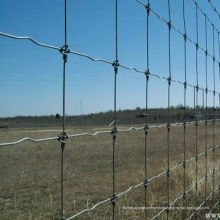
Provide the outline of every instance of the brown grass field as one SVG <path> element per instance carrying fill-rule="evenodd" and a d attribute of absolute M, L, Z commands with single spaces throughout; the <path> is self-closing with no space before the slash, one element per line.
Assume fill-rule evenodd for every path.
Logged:
<path fill-rule="evenodd" d="M 60 219 L 60 156 L 61 150 L 60 143 L 56 140 L 39 143 L 25 142 L 11 146 L 0 146 L 0 220 L 16 219 L 21 220 L 38 220 L 42 219 L 55 220 Z M 65 217 L 67 218 L 86 208 L 90 208 L 98 202 L 111 197 L 112 193 L 112 134 L 100 134 L 92 137 L 88 136 L 68 138 L 64 154 L 64 205 Z M 132 186 L 144 181 L 144 157 L 145 136 L 143 130 L 132 130 L 128 132 L 121 132 L 117 133 L 115 169 L 116 173 L 116 192 L 120 193 Z M 148 135 L 147 154 L 147 162 L 148 178 L 152 177 L 167 169 L 167 128 L 150 128 Z M 142 210 L 125 209 L 124 207 L 144 207 L 145 201 L 144 186 L 141 186 L 116 199 L 116 219 L 150 219 L 161 210 L 147 209 L 146 213 Z M 163 207 L 167 205 L 167 176 L 166 174 L 149 182 L 147 190 L 147 207 Z M 25 137 L 40 138 L 57 136 L 61 131 L 50 131 L 39 132 L 28 129 L 8 129 L 0 130 L 1 143 L 15 141 Z M 183 126 L 171 127 L 170 136 L 170 167 L 183 162 Z M 220 125 L 216 122 L 214 136 L 212 126 L 207 125 L 207 138 L 204 124 L 198 124 L 198 154 L 205 151 L 206 141 L 208 149 L 220 144 Z M 170 172 L 170 203 L 183 193 L 183 165 Z M 92 211 L 83 214 L 74 219 L 112 219 L 112 206 L 110 201 L 97 207 Z M 205 179 L 199 183 L 197 194 L 195 188 L 188 193 L 186 199 L 188 207 L 198 207 L 205 199 Z M 196 156 L 196 125 L 187 125 L 186 132 L 186 159 Z M 220 172 L 219 168 L 220 156 L 220 148 L 216 148 L 213 160 L 213 151 L 209 151 L 207 158 L 208 173 L 213 171 L 213 164 L 216 168 L 214 184 L 215 189 L 220 182 Z M 196 180 L 195 170 L 197 164 L 195 158 L 186 165 L 186 188 L 192 187 Z M 171 209 L 169 213 L 170 219 L 183 219 L 194 211 L 189 209 L 185 210 Z M 205 155 L 198 157 L 198 180 L 204 178 L 206 170 Z M 67 128 L 67 134 L 74 134 L 88 132 L 94 132 L 104 128 L 93 128 L 81 129 Z M 212 172 L 207 180 L 207 196 L 213 192 L 213 177 Z M 219 189 L 209 200 L 206 206 L 210 208 L 219 198 Z M 191 219 L 201 219 L 205 212 L 210 212 L 206 208 L 198 211 L 197 218 Z M 175 207 L 183 207 L 183 199 L 181 198 L 175 203 Z M 156 219 L 166 219 L 166 212 L 164 212 Z M 220 210 L 218 205 L 215 214 Z M 56 128 L 50 128 L 50 130 L 56 130 Z"/>

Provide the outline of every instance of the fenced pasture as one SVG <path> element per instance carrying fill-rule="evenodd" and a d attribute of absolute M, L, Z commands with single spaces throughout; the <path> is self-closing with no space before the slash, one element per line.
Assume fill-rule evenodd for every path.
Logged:
<path fill-rule="evenodd" d="M 184 220 L 210 218 L 211 214 L 220 212 L 220 111 L 220 48 L 219 11 L 215 4 L 219 7 L 219 3 L 210 0 L 205 3 L 194 0 L 164 1 L 130 1 L 130 13 L 122 13 L 126 8 L 120 0 L 111 1 L 112 35 L 114 46 L 111 60 L 95 58 L 89 55 L 72 50 L 67 40 L 67 13 L 68 9 L 67 0 L 64 0 L 64 46 L 54 46 L 39 42 L 31 37 L 24 37 L 0 32 L 1 40 L 16 40 L 29 41 L 42 49 L 59 53 L 63 60 L 62 95 L 62 116 L 58 117 L 62 126 L 48 117 L 48 124 L 52 126 L 40 127 L 46 120 L 36 116 L 36 126 L 28 126 L 28 121 L 34 118 L 25 118 L 27 124 L 19 126 L 22 118 L 17 117 L 17 125 L 10 128 L 11 119 L 2 123 L 0 137 L 0 211 L 1 219 L 52 219 L 56 220 L 87 219 L 186 219 Z M 66 114 L 67 83 L 66 70 L 69 64 L 68 59 L 71 55 L 79 58 L 75 63 L 80 68 L 90 70 L 90 65 L 107 66 L 101 71 L 112 72 L 112 110 L 107 113 L 105 118 L 102 113 L 92 116 L 100 119 L 100 126 L 78 126 L 67 122 L 68 118 Z M 126 15 L 130 18 L 132 9 L 138 10 L 138 16 L 145 15 L 144 23 L 140 22 L 145 33 L 138 44 L 143 41 L 143 46 L 138 46 L 140 53 L 123 44 L 130 41 L 120 39 L 120 30 L 124 30 L 119 16 Z M 128 99 L 131 103 L 134 93 L 139 101 L 144 99 L 144 108 L 140 109 L 141 122 L 132 124 L 132 120 L 124 120 L 124 112 L 118 109 L 118 103 Z M 134 55 L 126 61 L 133 61 L 137 66 L 123 64 L 124 59 L 120 54 L 120 43 L 124 57 Z M 140 78 L 135 88 L 121 86 L 132 81 L 134 76 Z M 87 95 L 102 107 L 105 103 L 97 102 L 99 98 Z M 161 106 L 164 110 L 162 115 L 154 114 Z M 131 22 L 132 28 L 128 25 L 134 33 L 138 24 Z M 120 73 L 130 74 L 127 81 Z M 173 106 L 181 105 L 177 112 Z M 107 95 L 102 90 L 98 96 Z M 81 90 L 86 89 L 80 84 Z M 100 46 L 100 53 L 104 51 Z M 142 91 L 135 94 L 135 90 Z M 125 93 L 125 97 L 119 95 Z"/>
<path fill-rule="evenodd" d="M 55 140 L 42 143 L 36 143 L 24 142 L 15 146 L 7 146 L 1 147 L 1 219 L 59 219 L 60 213 L 60 163 L 59 159 L 60 155 L 59 143 Z M 64 215 L 69 216 L 85 209 L 93 207 L 97 203 L 111 196 L 112 172 L 112 154 L 110 133 L 106 133 L 91 137 L 78 137 L 68 140 L 68 146 L 65 150 L 64 171 Z M 220 150 L 217 144 L 215 151 L 215 164 L 213 164 L 213 148 L 208 148 L 207 158 L 204 152 L 206 151 L 206 131 L 208 144 L 213 142 L 213 127 L 207 126 L 207 132 L 205 125 L 201 124 L 198 129 L 198 152 L 196 153 L 195 144 L 196 138 L 195 125 L 187 125 L 186 160 L 186 167 L 185 186 L 187 190 L 187 207 L 194 207 L 200 205 L 212 192 L 213 188 L 212 175 L 214 166 L 219 163 Z M 118 147 L 116 151 L 116 185 L 118 193 L 143 182 L 144 176 L 144 168 L 145 156 L 144 148 L 145 140 L 142 129 L 134 131 L 118 132 Z M 149 146 L 147 156 L 149 170 L 147 175 L 154 178 L 149 184 L 147 190 L 147 207 L 165 207 L 167 198 L 167 181 L 166 168 L 167 164 L 166 147 L 167 131 L 166 127 L 156 127 L 150 129 L 148 140 Z M 170 178 L 170 201 L 174 202 L 177 197 L 182 195 L 181 191 L 184 189 L 183 172 L 183 126 L 177 126 L 171 131 L 170 148 L 171 173 Z M 145 213 L 143 209 L 137 210 L 125 209 L 129 207 L 145 207 L 144 185 L 142 183 L 139 187 L 135 188 L 118 198 L 115 216 L 120 219 L 145 219 Z M 82 215 L 76 219 L 111 219 L 112 209 L 110 201 L 89 212 Z M 10 141 L 18 140 L 24 136 L 28 136 L 35 139 L 56 136 L 57 131 L 31 133 L 22 133 L 10 132 Z M 189 216 L 195 211 L 179 209 L 184 205 L 182 197 L 173 206 L 177 208 L 170 211 L 170 219 L 181 219 L 184 214 Z M 220 177 L 217 165 L 214 186 L 218 190 L 207 201 L 207 209 L 201 210 L 198 214 L 199 218 L 212 207 L 212 201 L 218 200 L 219 194 L 218 185 Z M 161 209 L 146 209 L 149 218 L 158 213 Z M 215 139 L 216 143 L 220 142 L 219 137 L 220 128 L 218 123 L 216 124 Z M 5 142 L 9 141 L 6 135 L 9 130 L 1 132 L 1 139 Z M 81 133 L 83 130 L 66 130 L 71 133 Z M 196 169 L 195 155 L 198 155 L 197 175 L 195 175 Z M 166 212 L 160 215 L 160 219 L 166 219 Z M 197 192 L 194 187 L 195 181 L 199 182 Z M 91 129 L 83 132 L 94 133 L 95 129 Z M 204 180 L 207 171 L 208 177 L 207 181 Z M 176 165 L 179 166 L 172 170 Z"/>

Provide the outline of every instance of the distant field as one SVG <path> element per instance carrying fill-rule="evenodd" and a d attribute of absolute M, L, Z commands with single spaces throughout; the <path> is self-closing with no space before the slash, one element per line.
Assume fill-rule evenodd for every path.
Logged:
<path fill-rule="evenodd" d="M 16 128 L 20 129 L 26 128 L 30 129 L 37 128 L 41 129 L 48 128 L 62 128 L 62 117 L 56 119 L 56 115 L 51 115 L 49 116 L 20 116 L 9 118 L 0 118 L 0 129 L 11 128 Z M 104 126 L 105 127 L 109 125 L 113 121 L 114 116 L 112 110 L 107 112 L 101 112 L 92 114 L 82 115 L 66 116 L 66 126 L 69 128 L 87 128 Z M 182 122 L 184 118 L 187 121 L 196 121 L 194 119 L 203 120 L 205 116 L 208 120 L 212 118 L 214 113 L 219 118 L 220 110 L 219 108 L 214 109 L 210 108 L 207 109 L 201 108 L 195 110 L 194 108 L 187 108 L 184 113 L 184 108 L 174 108 L 174 107 L 170 109 L 170 122 Z M 137 116 L 141 114 L 146 113 L 145 109 L 137 108 L 134 110 L 121 110 L 117 111 L 117 117 L 119 126 L 135 125 L 146 124 L 145 118 L 138 118 Z M 164 108 L 160 108 L 156 109 L 148 109 L 148 123 L 152 124 L 167 123 L 167 117 L 168 111 Z"/>
<path fill-rule="evenodd" d="M 14 146 L 0 146 L 0 212 L 1 220 L 15 219 L 22 220 L 26 219 L 31 220 L 45 219 L 52 220 L 58 220 L 60 212 L 60 143 L 56 140 L 40 143 L 24 142 Z M 71 138 L 67 140 L 64 156 L 64 201 L 65 217 L 69 217 L 82 210 L 91 207 L 100 201 L 112 197 L 112 134 L 100 134 L 92 137 L 87 136 Z M 143 130 L 132 130 L 128 132 L 121 132 L 117 133 L 116 150 L 116 193 L 121 192 L 136 184 L 143 182 L 144 178 L 144 156 L 145 136 Z M 165 126 L 161 128 L 150 128 L 148 136 L 147 164 L 149 178 L 166 170 L 167 164 L 167 130 Z M 116 219 L 145 219 L 145 214 L 143 210 L 124 210 L 123 207 L 144 207 L 144 186 L 132 190 L 125 195 L 117 199 L 116 206 Z M 27 136 L 33 138 L 55 137 L 61 132 L 59 128 L 55 126 L 46 128 L 20 128 L 0 129 L 1 143 L 15 141 Z M 166 206 L 167 198 L 167 176 L 163 175 L 149 183 L 147 194 L 147 206 Z M 170 138 L 170 167 L 183 162 L 183 126 L 171 127 Z M 170 202 L 176 199 L 183 191 L 183 167 L 181 166 L 170 172 Z M 75 219 L 112 219 L 112 206 L 110 202 L 96 208 L 92 211 Z M 186 134 L 186 159 L 196 156 L 196 132 L 195 125 L 187 125 Z M 203 202 L 205 197 L 205 180 L 198 187 L 198 193 L 196 197 L 194 189 L 187 194 L 187 206 L 194 206 Z M 207 125 L 207 142 L 209 148 L 220 143 L 220 127 L 216 121 L 214 137 L 212 125 Z M 190 187 L 195 181 L 195 159 L 186 164 L 186 188 Z M 205 151 L 205 124 L 198 124 L 198 154 Z M 89 132 L 93 133 L 98 130 L 111 129 L 106 127 L 92 127 L 84 129 L 69 127 L 67 133 L 72 134 Z M 198 158 L 198 179 L 205 177 L 205 154 Z M 183 214 L 191 214 L 192 210 L 185 212 L 181 210 L 170 210 L 171 219 L 180 219 Z M 211 150 L 208 154 L 208 174 L 213 168 L 213 153 Z M 210 175 L 207 182 L 207 196 L 212 192 L 212 175 Z M 220 170 L 216 169 L 214 184 L 216 188 L 220 182 Z M 220 161 L 220 149 L 216 148 L 215 165 L 216 167 Z M 161 210 L 148 210 L 147 215 L 149 219 Z M 174 205 L 180 207 L 184 204 L 182 198 Z M 167 219 L 165 211 L 158 219 Z M 215 201 L 219 195 L 218 191 L 212 199 Z M 198 215 L 205 214 L 201 210 Z"/>

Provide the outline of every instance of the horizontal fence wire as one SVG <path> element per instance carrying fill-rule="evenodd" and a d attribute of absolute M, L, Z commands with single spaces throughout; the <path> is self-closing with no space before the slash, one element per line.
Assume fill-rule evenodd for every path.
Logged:
<path fill-rule="evenodd" d="M 61 137 L 57 136 L 55 137 L 51 137 L 45 138 L 35 139 L 28 137 L 26 137 L 16 141 L 4 143 L 0 143 L 0 147 L 14 145 L 16 145 L 26 141 L 33 142 L 42 142 L 54 140 L 57 140 Z M 94 136 L 102 134 L 111 134 L 112 130 L 101 130 L 103 131 L 99 131 L 92 133 L 87 133 L 71 134 L 66 137 L 70 138 L 73 138 L 83 136 Z M 212 118 L 211 120 L 205 120 L 186 122 L 181 122 L 171 123 L 170 126 L 172 127 L 183 126 L 184 124 L 190 126 L 197 124 L 195 123 L 202 124 L 207 123 L 211 123 L 213 122 Z M 125 132 L 134 131 L 143 130 L 146 128 L 143 126 L 141 127 L 131 127 L 124 129 L 118 129 L 118 132 Z M 159 125 L 149 125 L 149 129 L 152 128 L 166 128 L 167 126 L 167 124 L 161 124 Z M 216 123 L 218 121 L 220 121 L 220 119 L 215 119 Z M 24 130 L 23 132 L 25 132 Z"/>
<path fill-rule="evenodd" d="M 205 49 L 195 42 L 179 29 L 172 25 L 172 23 L 171 23 L 161 16 L 155 11 L 150 7 L 149 6 L 149 10 L 161 20 L 167 24 L 171 26 L 170 27 L 178 33 L 183 37 L 185 38 L 196 47 L 202 51 L 210 57 L 210 58 L 215 59 L 215 61 L 218 65 L 219 64 L 219 60 L 216 60 L 215 57 L 211 55 L 209 51 Z M 210 23 L 214 26 L 216 31 L 217 31 L 218 34 L 219 32 L 219 31 L 214 25 L 208 17 L 198 5 L 198 4 L 195 0 L 191 0 L 199 7 L 200 10 Z M 144 6 L 145 7 L 147 6 L 142 2 L 139 0 L 137 0 L 137 2 Z"/>
<path fill-rule="evenodd" d="M 178 163 L 172 167 L 170 167 L 170 171 L 174 171 L 176 168 L 181 167 L 193 161 L 195 161 L 203 155 L 205 155 L 212 151 L 213 151 L 213 147 L 211 147 L 211 148 L 198 154 L 197 157 L 194 156 L 186 160 L 184 164 L 184 162 Z M 83 210 L 71 217 L 66 219 L 67 220 L 73 219 L 74 218 L 85 213 L 93 210 L 97 207 L 110 201 L 111 201 L 111 197 L 97 203 L 93 206 L 84 210 Z M 146 180 L 141 181 L 143 182 L 138 183 L 135 185 L 129 187 L 129 188 L 124 191 L 117 194 L 117 197 L 120 197 L 127 194 L 129 192 L 144 185 L 146 181 Z M 154 176 L 147 179 L 148 184 L 149 184 L 153 181 L 160 178 L 161 177 L 166 175 L 167 174 L 167 170 L 164 170 L 164 171 Z M 174 201 L 170 203 L 170 207 L 172 207 L 177 201 L 183 197 L 183 194 L 180 194 Z M 155 219 L 161 215 L 167 208 L 163 208 L 158 214 L 154 216 L 151 220 Z M 192 184 L 193 186 L 187 189 L 185 193 L 187 194 L 187 193 L 193 189 L 195 184 Z M 204 180 L 205 176 L 198 181 L 198 186 L 202 180 Z M 220 148 L 220 145 L 218 145 L 214 147 L 214 149 L 216 149 Z M 211 175 L 213 172 L 212 170 L 207 176 L 207 177 Z"/>
<path fill-rule="evenodd" d="M 167 77 L 159 75 L 153 73 L 149 73 L 149 76 L 152 76 L 158 78 L 158 79 L 169 80 L 172 82 L 180 84 L 184 86 L 186 85 L 192 88 L 193 88 L 197 87 L 198 89 L 202 91 L 207 91 L 211 93 L 212 93 L 215 91 L 206 88 L 200 87 L 198 87 L 195 85 L 188 83 L 182 82 L 182 81 Z M 42 46 L 48 48 L 55 49 L 59 51 L 62 51 L 62 46 L 61 48 L 37 42 L 37 41 L 30 37 L 21 37 L 0 32 L 1 37 L 2 36 L 11 38 L 16 39 L 30 40 L 34 43 L 40 46 Z M 73 51 L 69 49 L 68 48 L 68 53 L 71 54 L 77 55 L 82 57 L 87 58 L 92 61 L 96 62 L 100 62 L 109 64 L 114 65 L 114 62 L 116 61 L 110 61 L 102 59 L 96 58 L 92 58 L 94 57 L 85 54 Z M 131 67 L 118 63 L 118 67 L 120 68 L 120 67 L 127 70 L 132 70 L 138 73 L 146 74 L 146 70 L 141 70 L 135 67 Z M 215 92 L 216 94 L 220 95 L 220 93 L 216 91 Z M 218 63 L 220 62 L 216 60 L 217 64 Z M 212 58 L 213 58 L 211 55 L 209 56 Z"/>
<path fill-rule="evenodd" d="M 209 212 L 205 214 L 204 217 L 205 219 L 206 214 L 208 214 L 208 215 L 212 213 L 220 203 L 219 200 L 211 207 L 211 208 Z M 215 191 L 217 191 L 217 186 L 216 189 Z M 219 215 L 219 213 L 217 214 Z M 219 217 L 220 216 L 218 216 L 218 217 Z"/>
<path fill-rule="evenodd" d="M 186 219 L 189 220 L 193 218 L 198 211 L 199 210 L 201 209 L 204 204 L 205 206 L 205 202 L 207 201 L 203 201 L 196 209 L 189 217 L 189 218 Z M 211 192 L 207 198 L 208 201 L 212 196 L 213 196 L 215 192 L 217 192 L 218 189 L 219 191 L 219 187 L 220 186 L 216 187 L 214 191 Z M 211 171 L 210 176 L 212 173 Z M 218 202 L 219 204 L 219 201 Z"/>
<path fill-rule="evenodd" d="M 60 48 L 58 47 L 53 46 L 38 42 L 32 38 L 28 36 L 17 36 L 1 32 L 0 31 L 0 35 L 6 37 L 19 40 L 28 40 L 37 45 L 40 46 L 56 50 L 58 50 L 59 52 Z"/>
<path fill-rule="evenodd" d="M 92 207 L 84 210 L 66 219 L 66 220 L 70 220 L 75 218 L 83 214 L 93 210 L 94 209 L 99 206 L 106 203 L 111 201 L 112 198 L 111 197 L 98 203 Z"/>
<path fill-rule="evenodd" d="M 163 209 L 156 215 L 151 218 L 151 220 L 153 220 L 159 217 L 162 213 L 168 209 L 168 208 L 169 207 L 164 207 L 164 209 Z M 184 195 L 182 194 L 180 194 L 174 201 L 170 203 L 170 207 L 169 208 L 173 208 L 172 207 L 179 199 L 183 198 Z M 197 207 L 195 212 L 193 212 L 187 220 L 191 219 L 195 214 L 196 212 L 197 211 L 203 206 L 205 202 L 204 202 Z M 191 187 L 188 188 L 185 192 L 185 194 L 189 193 L 191 191 L 195 188 L 196 183 L 197 182 L 193 183 Z M 198 186 L 200 185 L 202 181 L 204 181 L 206 177 L 205 177 L 201 178 L 201 179 L 197 181 Z M 208 195 L 207 200 L 213 195 L 213 192 L 211 192 L 209 196 Z M 207 177 L 212 175 L 212 170 L 207 176 Z M 217 191 L 219 188 L 220 187 L 216 187 L 215 191 Z"/>
<path fill-rule="evenodd" d="M 116 1 L 116 61 L 109 61 L 104 59 L 94 58 L 92 56 L 71 50 L 67 46 L 66 27 L 67 23 L 66 18 L 66 9 L 65 12 L 65 43 L 64 47 L 57 47 L 41 43 L 30 37 L 26 36 L 17 36 L 1 32 L 0 33 L 1 36 L 18 40 L 26 40 L 30 41 L 36 45 L 47 48 L 59 51 L 63 54 L 64 63 L 63 94 L 63 131 L 61 135 L 57 137 L 52 137 L 36 139 L 30 138 L 29 137 L 23 138 L 17 141 L 5 143 L 0 143 L 1 147 L 5 146 L 16 145 L 26 141 L 33 142 L 40 142 L 57 140 L 61 142 L 62 152 L 64 151 L 65 139 L 86 136 L 95 136 L 101 134 L 112 134 L 113 130 L 103 130 L 92 133 L 83 133 L 67 135 L 65 129 L 65 65 L 67 61 L 67 54 L 71 54 L 86 58 L 94 62 L 100 62 L 113 65 L 115 72 L 115 78 L 119 67 L 121 68 L 154 77 L 168 81 L 168 87 L 170 90 L 170 82 L 180 83 L 185 89 L 187 85 L 197 91 L 198 96 L 198 89 L 206 93 L 206 97 L 208 92 L 213 93 L 215 99 L 215 94 L 220 95 L 220 93 L 215 91 L 215 81 L 214 84 L 214 90 L 209 90 L 207 87 L 203 88 L 198 85 L 193 85 L 189 83 L 176 80 L 171 78 L 171 69 L 169 77 L 162 76 L 149 72 L 149 70 L 141 70 L 135 67 L 131 67 L 118 63 L 117 50 L 117 0 Z M 213 190 L 206 198 L 187 219 L 188 220 L 192 219 L 202 207 L 206 201 L 210 199 L 219 188 L 219 186 L 214 189 L 214 171 L 217 167 L 213 168 L 213 170 L 205 176 L 198 180 L 198 179 L 188 188 L 171 202 L 169 200 L 169 185 L 168 188 L 168 206 L 164 207 L 161 211 L 152 217 L 151 220 L 158 218 L 163 213 L 167 210 L 167 218 L 169 218 L 169 209 L 178 201 L 200 184 L 209 176 L 213 175 Z M 168 168 L 162 172 L 141 182 L 134 185 L 119 193 L 115 196 L 120 197 L 137 188 L 145 185 L 147 180 L 147 184 L 166 175 L 168 175 L 168 169 L 170 173 L 179 167 L 184 166 L 192 161 L 196 161 L 197 162 L 198 158 L 213 151 L 213 158 L 215 149 L 220 148 L 220 145 L 214 145 L 199 154 L 181 162 L 172 167 L 170 167 L 168 163 Z M 219 66 L 220 61 L 215 57 L 215 53 L 211 54 L 207 49 L 205 49 L 198 44 L 198 40 L 195 42 L 184 33 L 172 24 L 170 20 L 168 21 L 159 15 L 155 10 L 151 8 L 149 2 L 146 4 L 139 0 L 135 0 L 140 4 L 170 27 L 169 34 L 171 29 L 174 30 L 182 36 L 186 40 L 195 46 L 197 50 L 203 51 L 205 55 L 210 57 L 213 61 L 213 67 L 216 62 Z M 217 114 L 212 114 L 213 118 L 212 120 L 189 121 L 170 123 L 168 119 L 168 124 L 153 125 L 149 126 L 149 129 L 154 128 L 168 128 L 169 124 L 168 135 L 170 127 L 180 126 L 205 124 L 210 123 L 213 127 L 213 143 L 215 131 L 214 128 L 214 123 L 220 119 L 216 119 Z M 66 219 L 67 220 L 73 219 L 83 214 L 93 210 L 97 207 L 113 200 L 113 197 L 111 197 L 97 203 L 90 208 L 85 209 Z M 199 5 L 197 1 L 192 0 L 196 6 L 205 18 L 213 27 L 213 39 L 214 37 L 214 31 L 220 33 L 214 24 Z M 64 219 L 63 214 L 64 210 L 63 203 L 64 197 L 62 193 L 63 191 L 63 153 L 61 158 L 61 164 L 62 168 L 61 173 L 61 200 L 62 212 L 61 210 L 62 219 Z M 123 129 L 118 129 L 117 132 L 128 132 L 134 130 L 146 130 L 146 125 L 141 127 L 131 127 Z M 114 129 L 117 130 L 116 117 L 116 103 L 114 108 Z M 207 0 L 217 15 L 220 16 L 216 8 L 210 0 Z M 219 203 L 218 200 L 212 207 L 209 213 L 214 210 Z M 114 196 L 115 189 L 115 180 L 113 180 L 113 194 Z M 116 102 L 116 77 L 115 79 L 115 104 Z M 113 146 L 116 138 L 113 134 Z M 168 99 L 168 111 L 170 106 L 170 102 Z M 114 206 L 113 208 L 113 220 L 114 218 Z M 213 107 L 215 110 L 215 101 Z M 169 136 L 168 138 L 168 146 L 169 144 Z M 113 169 L 115 165 L 113 161 Z M 113 171 L 113 179 L 115 175 Z M 208 113 L 203 116 L 208 116 Z M 169 7 L 169 14 L 170 12 L 170 5 Z M 213 43 L 213 49 L 214 47 L 214 41 Z M 169 148 L 168 150 L 168 156 L 169 154 Z M 215 161 L 213 160 L 213 166 Z"/>
<path fill-rule="evenodd" d="M 214 11 L 217 15 L 220 20 L 220 14 L 217 9 L 216 7 L 212 2 L 212 0 L 207 0 L 207 1 L 211 6 Z"/>
<path fill-rule="evenodd" d="M 203 10 L 199 5 L 197 1 L 195 0 L 192 1 L 194 2 L 196 6 L 207 20 L 213 27 L 216 32 L 219 33 L 220 33 L 218 29 L 217 29 L 215 25 Z M 214 57 L 212 56 L 211 56 L 212 58 Z"/>
<path fill-rule="evenodd" d="M 90 208 L 83 210 L 76 214 L 72 216 L 65 220 L 70 220 L 75 218 L 87 212 L 91 211 L 97 207 L 101 205 L 110 201 L 111 201 L 111 197 L 109 198 L 104 200 L 95 204 L 95 205 Z M 133 189 L 134 189 L 138 188 L 142 186 L 143 187 L 145 183 L 145 181 L 143 181 L 135 185 L 131 186 L 126 190 L 117 194 L 117 196 L 118 198 L 124 195 L 125 195 Z M 152 177 L 153 178 L 148 179 L 148 183 L 149 183 L 157 178 L 158 178 L 166 174 L 167 172 L 167 170 L 165 170 L 165 171 L 156 176 Z M 164 211 L 166 211 L 168 207 L 163 208 L 158 214 L 151 218 L 151 220 L 155 219 L 161 215 Z M 183 197 L 183 194 L 180 194 L 175 200 L 170 203 L 170 207 L 172 207 L 177 201 Z M 193 183 L 192 186 L 187 189 L 185 193 L 187 194 L 195 188 L 195 183 Z M 170 169 L 172 171 L 176 168 L 180 166 L 183 166 L 183 163 L 179 164 L 178 164 Z M 203 177 L 197 182 L 199 186 L 201 183 L 206 177 Z M 193 157 L 186 161 L 186 164 L 196 158 L 194 157 Z M 213 172 L 212 171 L 207 175 L 208 178 L 211 174 L 212 175 Z M 215 148 L 219 148 L 220 146 L 216 146 Z M 204 154 L 205 152 L 204 153 L 200 155 L 200 156 Z M 212 149 L 208 150 L 211 151 Z M 210 197 L 206 198 L 209 199 L 209 198 Z M 211 194 L 212 196 L 212 193 Z"/>

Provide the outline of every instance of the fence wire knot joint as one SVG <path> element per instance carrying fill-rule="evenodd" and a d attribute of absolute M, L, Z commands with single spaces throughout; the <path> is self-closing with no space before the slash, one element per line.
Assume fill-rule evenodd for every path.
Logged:
<path fill-rule="evenodd" d="M 187 35 L 186 32 L 183 36 L 185 41 L 187 41 Z"/>
<path fill-rule="evenodd" d="M 149 68 L 145 73 L 145 74 L 147 81 L 149 80 L 150 72 Z"/>
<path fill-rule="evenodd" d="M 67 54 L 71 52 L 70 51 L 68 48 L 68 45 L 63 45 L 65 46 L 61 47 L 59 51 L 60 51 L 60 52 L 63 56 L 64 61 L 67 62 Z"/>
<path fill-rule="evenodd" d="M 166 173 L 167 175 L 168 178 L 170 175 L 170 171 L 172 170 L 168 169 L 167 169 Z"/>
<path fill-rule="evenodd" d="M 197 154 L 195 158 L 196 162 L 198 161 L 198 156 Z"/>
<path fill-rule="evenodd" d="M 111 133 L 113 136 L 117 134 L 118 132 L 118 131 L 117 127 L 116 127 L 112 129 L 111 132 Z"/>
<path fill-rule="evenodd" d="M 118 131 L 117 127 L 116 127 L 112 129 L 111 134 L 112 135 L 114 140 L 116 140 L 116 136 L 118 132 Z"/>
<path fill-rule="evenodd" d="M 170 31 L 172 27 L 171 21 L 168 21 L 167 24 Z"/>
<path fill-rule="evenodd" d="M 172 76 L 168 77 L 167 80 L 170 87 L 172 79 L 172 78 L 170 77 Z"/>
<path fill-rule="evenodd" d="M 185 201 L 186 197 L 186 192 L 183 192 L 183 198 Z"/>
<path fill-rule="evenodd" d="M 148 179 L 145 179 L 143 183 L 145 188 L 147 188 L 149 181 Z"/>
<path fill-rule="evenodd" d="M 144 128 L 145 134 L 146 136 L 148 134 L 149 126 L 147 123 Z M 147 116 L 146 115 L 146 117 L 147 117 Z"/>
<path fill-rule="evenodd" d="M 116 193 L 114 193 L 111 197 L 111 201 L 113 206 L 115 206 L 116 201 L 117 197 Z"/>
<path fill-rule="evenodd" d="M 183 165 L 184 170 L 186 167 L 186 162 L 184 160 Z"/>
<path fill-rule="evenodd" d="M 115 60 L 112 64 L 114 68 L 115 73 L 119 73 L 118 72 L 119 63 L 118 60 Z"/>
<path fill-rule="evenodd" d="M 62 145 L 63 148 L 65 144 L 65 140 L 68 139 L 68 136 L 66 132 L 62 132 L 58 137 L 57 139 Z"/>
<path fill-rule="evenodd" d="M 195 189 L 198 189 L 198 182 L 196 182 L 195 185 Z"/>
<path fill-rule="evenodd" d="M 170 212 L 170 208 L 169 204 L 166 208 L 166 212 L 169 213 Z"/>
<path fill-rule="evenodd" d="M 150 3 L 148 3 L 145 7 L 147 11 L 147 15 L 149 16 L 150 12 Z"/>
<path fill-rule="evenodd" d="M 214 55 L 213 60 L 214 63 L 216 59 Z"/>

